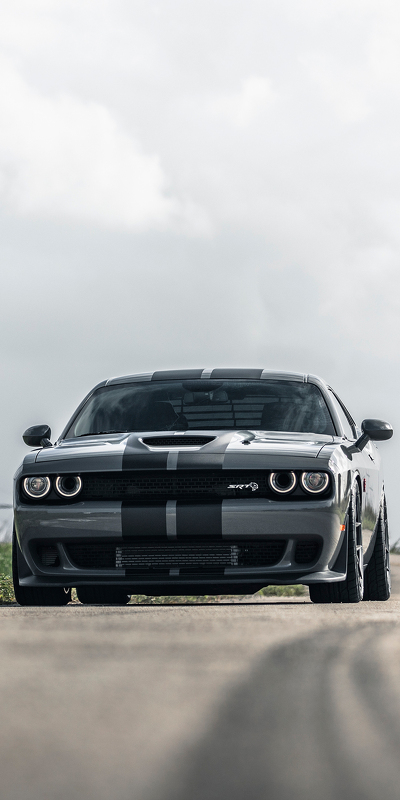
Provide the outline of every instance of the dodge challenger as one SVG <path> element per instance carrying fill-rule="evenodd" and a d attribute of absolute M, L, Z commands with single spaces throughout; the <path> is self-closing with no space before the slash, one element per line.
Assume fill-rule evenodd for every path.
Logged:
<path fill-rule="evenodd" d="M 314 603 L 354 603 L 363 600 L 387 600 L 390 594 L 389 539 L 384 485 L 377 442 L 391 438 L 393 431 L 388 422 L 366 418 L 359 428 L 340 399 L 326 382 L 313 375 L 257 369 L 202 369 L 152 372 L 104 380 L 86 396 L 54 444 L 48 425 L 34 425 L 22 437 L 31 449 L 15 475 L 15 527 L 13 535 L 13 579 L 17 602 L 22 605 L 62 605 L 68 603 L 74 586 L 81 603 L 125 604 L 133 594 L 160 595 L 252 594 L 268 585 L 305 584 Z"/>

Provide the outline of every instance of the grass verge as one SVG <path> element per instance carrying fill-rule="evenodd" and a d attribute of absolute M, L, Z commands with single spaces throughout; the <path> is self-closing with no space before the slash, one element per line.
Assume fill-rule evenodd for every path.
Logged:
<path fill-rule="evenodd" d="M 254 595 L 225 595 L 211 596 L 207 595 L 203 596 L 158 596 L 132 595 L 130 604 L 148 604 L 152 605 L 163 604 L 206 604 L 222 602 L 228 602 L 234 600 L 255 599 L 265 597 L 283 597 L 304 596 L 308 595 L 308 591 L 306 587 L 302 585 L 292 585 L 274 586 L 270 585 L 262 589 Z"/>
<path fill-rule="evenodd" d="M 11 575 L 12 571 L 11 564 L 11 543 L 0 543 L 0 605 L 10 604 L 15 602 L 15 599 Z"/>
<path fill-rule="evenodd" d="M 308 590 L 306 586 L 302 585 L 290 585 L 274 586 L 270 585 L 260 590 L 255 596 L 289 596 L 287 597 L 296 596 L 304 596 L 308 595 Z"/>
<path fill-rule="evenodd" d="M 11 577 L 2 575 L 0 578 L 0 605 L 4 605 L 13 603 L 17 602 L 15 600 L 13 584 Z"/>

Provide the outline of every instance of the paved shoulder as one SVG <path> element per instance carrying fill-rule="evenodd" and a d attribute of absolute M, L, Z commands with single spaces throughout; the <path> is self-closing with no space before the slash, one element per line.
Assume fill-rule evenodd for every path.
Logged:
<path fill-rule="evenodd" d="M 286 800 L 294 794 L 298 800 L 317 800 L 340 796 L 354 800 L 398 799 L 391 787 L 398 784 L 399 654 L 400 602 L 367 603 L 356 606 L 320 607 L 300 599 L 252 605 L 118 608 L 73 606 L 57 609 L 0 608 L 0 688 L 2 699 L 2 724 L 0 734 L 3 796 L 10 800 L 68 799 L 75 795 L 88 800 L 167 800 L 259 799 L 263 794 L 273 800 Z"/>
<path fill-rule="evenodd" d="M 338 796 L 344 800 L 398 800 L 400 781 L 400 646 L 398 625 L 375 623 L 344 631 L 341 627 L 318 633 L 277 648 L 262 658 L 253 673 L 232 693 L 213 726 L 207 732 L 201 745 L 183 762 L 168 795 L 168 800 L 222 800 L 260 799 L 285 800 L 292 797 L 302 800 L 337 800 Z"/>

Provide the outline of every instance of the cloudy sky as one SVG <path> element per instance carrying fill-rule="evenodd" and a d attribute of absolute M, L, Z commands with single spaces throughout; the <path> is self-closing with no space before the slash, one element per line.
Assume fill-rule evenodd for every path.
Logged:
<path fill-rule="evenodd" d="M 400 114 L 400 6 L 391 0 L 182 0 L 3 0 L 0 11 L 0 88 L 1 408 L 4 427 L 0 473 L 0 502 L 8 502 L 13 473 L 25 451 L 20 435 L 29 424 L 50 423 L 55 437 L 87 389 L 105 377 L 159 368 L 214 366 L 258 366 L 318 373 L 332 383 L 359 421 L 367 415 L 399 420 Z M 400 536 L 400 510 L 396 466 L 400 450 L 400 440 L 383 446 L 394 540 Z"/>

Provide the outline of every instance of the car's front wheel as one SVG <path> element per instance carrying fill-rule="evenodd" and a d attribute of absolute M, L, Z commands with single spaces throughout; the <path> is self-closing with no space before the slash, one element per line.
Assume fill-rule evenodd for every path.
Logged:
<path fill-rule="evenodd" d="M 78 598 L 81 603 L 86 604 L 115 605 L 125 605 L 130 601 L 130 596 L 123 587 L 107 586 L 81 586 L 76 589 Z"/>
<path fill-rule="evenodd" d="M 362 538 L 361 505 L 360 493 L 357 484 L 353 491 L 346 522 L 346 531 L 348 547 L 348 559 L 346 580 L 333 583 L 317 583 L 309 585 L 310 598 L 313 603 L 357 603 L 363 599 L 364 589 L 364 572 Z"/>
<path fill-rule="evenodd" d="M 21 560 L 23 557 L 19 547 L 16 535 L 14 530 L 12 541 L 12 566 L 14 593 L 17 603 L 22 606 L 64 606 L 71 600 L 71 589 L 65 589 L 62 587 L 33 587 L 19 586 L 18 556 Z"/>

